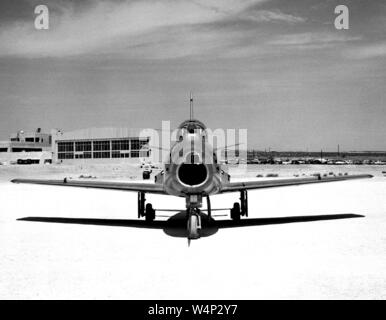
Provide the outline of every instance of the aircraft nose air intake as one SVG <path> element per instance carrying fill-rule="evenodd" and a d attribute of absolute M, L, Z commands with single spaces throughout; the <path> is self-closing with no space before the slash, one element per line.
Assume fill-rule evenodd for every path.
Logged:
<path fill-rule="evenodd" d="M 179 166 L 178 173 L 178 177 L 181 182 L 186 185 L 193 186 L 195 186 L 200 185 L 206 181 L 208 174 L 207 167 L 203 164 L 188 164 L 184 163 Z"/>

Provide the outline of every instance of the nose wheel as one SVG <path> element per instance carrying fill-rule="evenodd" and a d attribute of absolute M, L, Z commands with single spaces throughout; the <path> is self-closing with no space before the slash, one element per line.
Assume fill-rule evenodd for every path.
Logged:
<path fill-rule="evenodd" d="M 201 217 L 198 210 L 198 209 L 193 208 L 195 209 L 190 209 L 190 213 L 188 217 L 187 229 L 188 233 L 188 240 L 201 238 L 200 237 L 201 223 Z"/>

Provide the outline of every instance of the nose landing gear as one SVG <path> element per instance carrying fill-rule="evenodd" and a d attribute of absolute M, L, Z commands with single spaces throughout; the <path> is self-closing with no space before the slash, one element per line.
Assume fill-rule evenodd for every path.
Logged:
<path fill-rule="evenodd" d="M 187 225 L 188 237 L 189 240 L 193 239 L 197 239 L 200 238 L 201 222 L 201 218 L 198 209 L 194 208 L 190 210 L 190 212 Z"/>
<path fill-rule="evenodd" d="M 187 231 L 188 245 L 192 239 L 197 239 L 201 237 L 200 233 L 202 228 L 201 221 L 200 207 L 202 206 L 202 196 L 198 194 L 199 195 L 190 194 L 192 195 L 187 196 L 186 199 L 187 227 Z"/>

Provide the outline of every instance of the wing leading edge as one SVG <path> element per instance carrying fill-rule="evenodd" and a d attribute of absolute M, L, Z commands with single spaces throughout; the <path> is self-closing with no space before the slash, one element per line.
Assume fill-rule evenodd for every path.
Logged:
<path fill-rule="evenodd" d="M 91 181 L 83 181 L 67 179 L 59 180 L 27 179 L 15 179 L 10 182 L 17 183 L 64 186 L 73 187 L 104 189 L 127 191 L 142 192 L 158 194 L 167 194 L 164 189 L 162 184 L 150 183 L 126 182 Z M 277 187 L 289 186 L 327 182 L 351 180 L 355 179 L 372 178 L 372 175 L 364 174 L 360 175 L 355 175 L 327 177 L 321 177 L 319 176 L 303 178 L 280 179 L 272 180 L 238 182 L 232 182 L 224 185 L 219 193 L 233 192 L 242 190 L 259 189 Z"/>
<path fill-rule="evenodd" d="M 253 189 L 257 189 L 277 187 L 290 186 L 308 184 L 329 182 L 338 181 L 342 181 L 355 179 L 372 178 L 372 175 L 364 174 L 358 175 L 336 176 L 330 177 L 326 177 L 316 176 L 304 178 L 296 178 L 284 179 L 268 180 L 254 181 L 236 182 L 232 182 L 224 185 L 221 190 L 220 193 L 232 192 L 236 191 Z"/>
<path fill-rule="evenodd" d="M 75 187 L 90 188 L 129 191 L 142 192 L 160 194 L 166 194 L 162 184 L 150 183 L 126 182 L 119 182 L 97 181 L 82 181 L 66 179 L 60 180 L 53 180 L 31 179 L 15 179 L 10 182 L 17 183 L 36 184 Z"/>

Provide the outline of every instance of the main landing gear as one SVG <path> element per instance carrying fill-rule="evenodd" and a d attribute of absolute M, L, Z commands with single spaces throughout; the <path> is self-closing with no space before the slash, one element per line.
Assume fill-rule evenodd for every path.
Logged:
<path fill-rule="evenodd" d="M 245 216 L 248 217 L 248 198 L 247 191 L 245 190 L 241 190 L 240 193 L 240 203 L 236 202 L 234 204 L 230 211 L 230 215 L 231 219 L 235 221 L 239 221 L 241 216 Z"/>
<path fill-rule="evenodd" d="M 154 210 L 151 203 L 146 203 L 145 193 L 143 192 L 138 192 L 138 218 L 145 217 L 146 222 L 150 222 L 154 220 L 155 218 L 155 208 Z"/>

